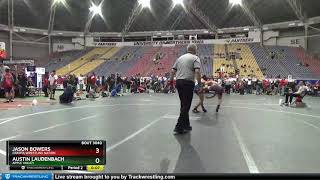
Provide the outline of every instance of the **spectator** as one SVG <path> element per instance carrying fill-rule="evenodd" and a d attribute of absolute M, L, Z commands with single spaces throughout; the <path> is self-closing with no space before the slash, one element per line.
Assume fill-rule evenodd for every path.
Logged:
<path fill-rule="evenodd" d="M 66 76 L 63 80 L 62 85 L 63 83 L 63 89 L 65 90 L 67 87 L 70 76 L 71 75 L 66 75 Z"/>
<path fill-rule="evenodd" d="M 87 82 L 87 92 L 88 94 L 90 90 L 93 89 L 95 90 L 96 86 L 96 83 L 97 79 L 95 73 L 93 73 L 88 77 Z"/>
<path fill-rule="evenodd" d="M 2 61 L 0 64 L 0 77 L 2 77 L 4 74 L 6 69 L 10 68 L 9 67 L 4 65 Z M 3 79 L 0 79 L 0 80 L 1 81 Z"/>
<path fill-rule="evenodd" d="M 96 83 L 97 87 L 100 87 L 101 85 L 101 80 L 100 76 L 97 76 Z"/>
<path fill-rule="evenodd" d="M 279 87 L 280 87 L 280 95 L 283 96 L 284 96 L 285 88 L 287 86 L 288 82 L 284 77 L 283 79 L 281 79 Z"/>
<path fill-rule="evenodd" d="M 297 97 L 301 96 L 303 92 L 307 90 L 307 87 L 304 81 L 301 81 L 299 84 L 299 86 L 298 91 L 294 92 L 295 93 L 290 93 L 290 92 L 286 94 L 286 99 L 284 104 L 287 106 L 288 106 L 288 103 L 292 104 L 293 97 Z M 290 101 L 289 99 L 290 96 Z"/>
<path fill-rule="evenodd" d="M 248 94 L 252 94 L 252 88 L 253 90 L 252 81 L 251 79 L 248 79 L 247 86 L 248 92 L 247 90 Z"/>
<path fill-rule="evenodd" d="M 231 93 L 231 83 L 232 85 L 231 78 L 230 80 L 229 78 L 225 80 L 225 85 L 226 93 L 229 94 Z"/>
<path fill-rule="evenodd" d="M 13 102 L 13 96 L 12 92 L 14 81 L 12 74 L 10 71 L 10 68 L 5 68 L 5 71 L 1 79 L 2 79 L 2 85 L 4 89 L 6 99 L 6 103 Z"/>
<path fill-rule="evenodd" d="M 18 82 L 17 84 L 20 97 L 23 97 L 21 98 L 25 97 L 27 90 L 27 82 L 28 80 L 24 72 L 20 72 L 17 78 Z"/>
<path fill-rule="evenodd" d="M 261 80 L 258 79 L 256 85 L 256 95 L 261 95 L 261 89 L 263 85 L 262 84 Z"/>
<path fill-rule="evenodd" d="M 57 82 L 58 76 L 56 75 L 56 71 L 54 70 L 49 76 L 49 88 L 50 96 L 50 100 L 55 100 L 55 93 L 57 86 Z"/>
<path fill-rule="evenodd" d="M 43 78 L 43 86 L 42 90 L 45 94 L 45 97 L 49 97 L 48 89 L 49 87 L 49 78 L 48 74 L 45 74 Z"/>
<path fill-rule="evenodd" d="M 319 80 L 315 83 L 314 90 L 314 95 L 317 96 L 318 96 L 319 93 L 318 93 L 320 90 L 320 81 Z"/>
<path fill-rule="evenodd" d="M 81 74 L 79 78 L 78 77 L 79 89 L 80 93 L 82 94 L 84 86 L 84 78 L 82 74 Z"/>

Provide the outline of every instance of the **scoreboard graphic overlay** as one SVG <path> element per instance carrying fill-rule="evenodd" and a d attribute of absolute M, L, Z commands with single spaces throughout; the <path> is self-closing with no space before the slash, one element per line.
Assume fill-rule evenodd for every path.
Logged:
<path fill-rule="evenodd" d="M 97 170 L 102 167 L 106 164 L 106 141 L 102 140 L 80 140 L 78 141 L 7 141 L 7 157 L 6 162 L 9 166 L 11 170 L 86 170 L 89 168 L 92 170 L 96 169 Z"/>

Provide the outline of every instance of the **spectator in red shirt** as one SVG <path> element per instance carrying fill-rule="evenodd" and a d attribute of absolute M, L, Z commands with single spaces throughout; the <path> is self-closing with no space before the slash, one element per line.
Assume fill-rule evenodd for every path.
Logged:
<path fill-rule="evenodd" d="M 282 79 L 280 82 L 280 95 L 283 96 L 284 96 L 285 87 L 287 86 L 288 82 L 286 79 Z"/>
<path fill-rule="evenodd" d="M 96 87 L 96 83 L 97 79 L 95 73 L 92 73 L 92 76 L 91 74 L 87 80 L 87 88 L 86 89 L 88 93 L 90 93 L 88 92 L 92 89 L 95 89 Z"/>
<path fill-rule="evenodd" d="M 97 82 L 97 77 L 94 72 L 91 77 L 91 82 L 93 86 L 93 88 L 96 86 Z"/>
<path fill-rule="evenodd" d="M 42 90 L 45 94 L 45 97 L 49 97 L 48 93 L 49 83 L 49 77 L 47 73 L 45 76 L 44 74 L 43 81 L 43 86 Z"/>
<path fill-rule="evenodd" d="M 59 85 L 63 84 L 64 79 L 59 75 L 57 81 L 58 86 Z"/>
<path fill-rule="evenodd" d="M 263 93 L 267 93 L 267 91 L 270 85 L 270 83 L 268 79 L 265 79 L 263 82 Z"/>
<path fill-rule="evenodd" d="M 6 99 L 6 103 L 13 102 L 13 95 L 12 91 L 14 83 L 14 79 L 11 72 L 10 73 L 10 68 L 6 68 L 2 78 L 2 87 L 4 88 L 5 96 L 7 100 Z"/>

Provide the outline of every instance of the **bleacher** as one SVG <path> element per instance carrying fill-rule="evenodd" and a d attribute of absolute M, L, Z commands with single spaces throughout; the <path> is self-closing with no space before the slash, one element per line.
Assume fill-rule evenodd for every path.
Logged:
<path fill-rule="evenodd" d="M 121 63 L 115 68 L 114 67 L 115 72 L 119 72 L 123 74 L 123 75 L 127 74 L 127 73 L 131 67 L 133 67 L 143 56 L 148 50 L 149 52 L 150 47 L 143 47 L 145 48 L 137 47 L 130 47 L 134 49 L 132 49 L 132 54 L 133 54 L 128 60 Z"/>
<path fill-rule="evenodd" d="M 214 58 L 213 62 L 214 62 L 213 68 L 214 66 L 213 73 L 214 71 L 214 76 L 219 77 L 219 74 L 217 70 L 224 66 L 225 70 L 224 71 L 225 74 L 234 74 L 235 72 L 235 68 L 232 61 L 226 59 L 226 53 L 224 45 L 215 45 L 214 48 Z M 224 54 L 223 56 L 219 56 L 222 54 Z"/>
<path fill-rule="evenodd" d="M 281 78 L 286 77 L 289 75 L 289 71 L 285 69 L 279 63 L 276 59 L 272 59 L 268 51 L 264 48 L 259 45 L 261 44 L 249 44 L 249 48 L 250 47 L 253 54 L 254 55 L 257 62 L 260 67 L 260 68 L 264 73 L 265 75 L 269 77 L 273 76 L 277 75 L 276 76 L 280 75 Z"/>
<path fill-rule="evenodd" d="M 160 59 L 159 59 L 157 63 L 153 63 L 151 66 L 150 70 L 145 73 L 147 75 L 160 75 L 158 76 L 164 75 L 167 73 L 171 71 L 172 67 L 181 51 L 181 47 L 175 46 L 177 47 L 163 47 L 158 51 L 161 52 L 164 56 Z"/>
<path fill-rule="evenodd" d="M 244 44 L 235 44 L 229 46 L 230 51 L 235 52 L 240 49 L 239 53 L 240 52 L 241 59 L 237 60 L 237 65 L 240 70 L 240 76 L 243 77 L 255 77 L 259 79 L 263 79 L 264 77 L 264 76 L 259 66 L 256 61 L 256 59 L 252 53 L 252 52 L 248 45 Z M 246 68 L 241 68 L 241 66 L 246 66 Z"/>
<path fill-rule="evenodd" d="M 110 59 L 119 49 L 120 48 L 114 47 L 112 48 L 104 48 L 100 50 L 101 54 L 97 54 L 97 57 L 93 59 L 92 59 L 88 62 L 83 65 L 71 73 L 79 76 L 80 74 L 85 75 L 97 68 L 97 67 L 101 65 Z"/>
<path fill-rule="evenodd" d="M 214 46 L 212 45 L 205 45 L 200 44 L 202 45 L 198 45 L 198 53 L 200 57 L 201 63 L 201 70 L 202 74 L 206 75 L 207 76 L 212 76 L 213 74 L 213 58 Z"/>
<path fill-rule="evenodd" d="M 218 45 L 198 45 L 198 54 L 201 60 L 201 67 L 202 73 L 208 76 L 219 76 L 217 70 L 224 66 L 224 74 L 234 75 L 236 69 L 240 69 L 240 77 L 254 76 L 260 79 L 280 76 L 281 78 L 293 74 L 293 78 L 304 79 L 312 79 L 320 77 L 320 61 L 314 57 L 306 54 L 304 50 L 299 48 L 272 46 L 268 46 L 262 47 L 258 44 L 242 44 Z M 85 75 L 91 72 L 96 72 L 97 75 L 103 76 L 107 76 L 114 73 L 120 73 L 126 76 L 138 74 L 143 75 L 163 75 L 171 70 L 172 66 L 177 58 L 186 52 L 186 46 L 177 46 L 173 47 L 138 47 L 108 48 L 97 48 L 81 51 L 73 51 L 60 53 L 55 56 L 53 62 L 46 64 L 47 72 L 58 68 L 57 75 L 64 75 L 70 73 L 78 75 L 82 74 Z M 154 61 L 157 54 L 161 54 L 161 59 Z M 277 53 L 277 57 L 273 57 L 269 54 L 273 52 Z M 309 68 L 304 65 L 309 63 Z"/>
<path fill-rule="evenodd" d="M 44 66 L 46 69 L 46 71 L 51 72 L 51 71 L 59 69 L 65 66 L 70 63 L 74 60 L 79 58 L 83 56 L 87 53 L 93 49 L 91 48 L 89 48 L 85 50 L 77 50 L 61 52 L 58 52 L 54 54 L 53 55 L 50 59 L 50 61 L 46 64 Z M 36 65 L 40 66 L 42 65 L 38 64 Z"/>
<path fill-rule="evenodd" d="M 107 61 L 103 64 L 94 69 L 93 72 L 100 76 L 107 76 L 111 74 L 118 73 L 122 73 L 120 74 L 126 73 L 127 69 L 135 63 L 135 60 L 139 59 L 138 56 L 142 56 L 143 53 L 139 53 L 140 51 L 144 52 L 143 50 L 146 48 L 134 47 L 123 47 L 116 53 Z"/>
<path fill-rule="evenodd" d="M 152 66 L 154 64 L 153 59 L 154 58 L 156 54 L 162 48 L 160 47 L 150 47 L 143 55 L 133 66 L 134 67 L 129 68 L 127 73 L 125 73 L 129 76 L 131 76 L 137 74 L 145 75 L 145 74 Z"/>
<path fill-rule="evenodd" d="M 74 61 L 57 70 L 57 74 L 60 75 L 64 75 L 69 74 L 69 73 L 74 71 L 90 61 L 91 60 L 93 60 L 98 57 L 96 56 L 103 55 L 107 49 L 105 48 L 94 48 L 94 49 L 85 54 Z"/>
<path fill-rule="evenodd" d="M 276 61 L 285 69 L 287 70 L 289 74 L 287 75 L 292 75 L 294 79 L 295 78 L 300 79 L 308 78 L 312 78 L 314 75 L 307 67 L 303 66 L 300 65 L 301 61 L 298 58 L 294 53 L 292 47 L 276 46 L 266 46 L 266 48 L 268 51 L 269 52 L 275 52 L 276 56 L 274 59 Z"/>
<path fill-rule="evenodd" d="M 316 77 L 320 78 L 320 58 L 311 55 L 306 53 L 306 51 L 302 48 L 293 48 L 295 55 L 302 61 L 304 65 L 308 64 L 309 66 L 308 68 L 311 70 Z"/>

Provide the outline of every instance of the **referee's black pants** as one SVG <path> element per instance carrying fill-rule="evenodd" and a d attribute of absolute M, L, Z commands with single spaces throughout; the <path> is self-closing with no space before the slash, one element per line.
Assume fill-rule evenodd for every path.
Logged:
<path fill-rule="evenodd" d="M 177 80 L 176 83 L 176 88 L 177 88 L 180 100 L 180 115 L 177 123 L 175 129 L 177 131 L 181 131 L 186 128 L 190 127 L 189 114 L 189 112 L 191 105 L 193 97 L 194 86 L 195 86 L 193 81 L 187 80 Z"/>

